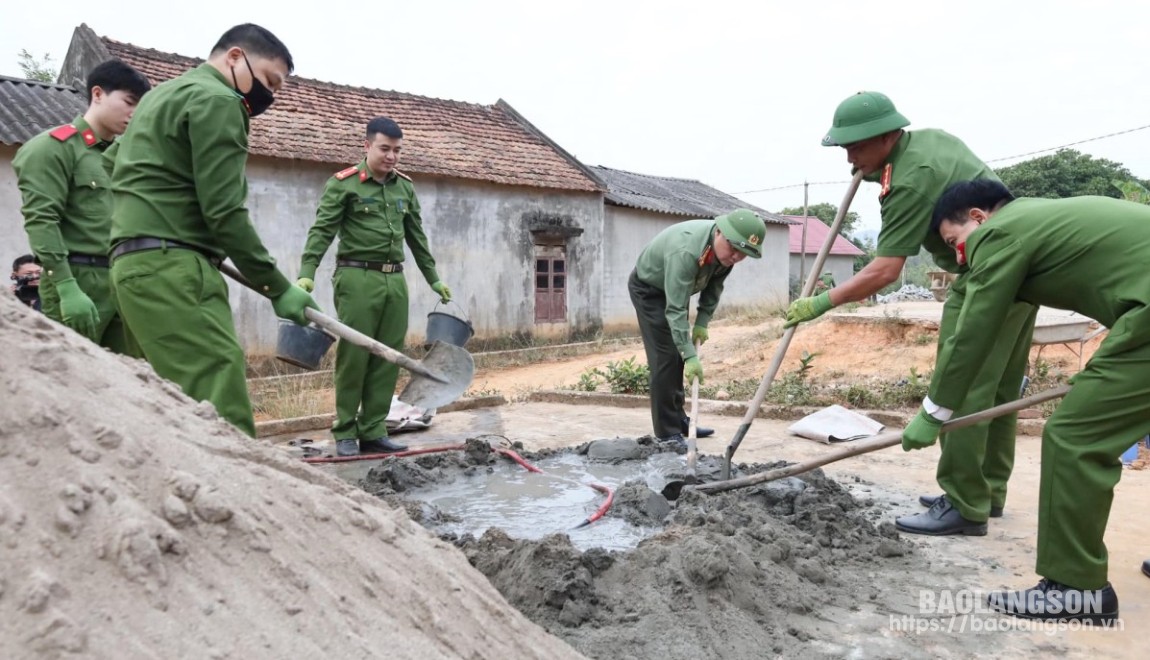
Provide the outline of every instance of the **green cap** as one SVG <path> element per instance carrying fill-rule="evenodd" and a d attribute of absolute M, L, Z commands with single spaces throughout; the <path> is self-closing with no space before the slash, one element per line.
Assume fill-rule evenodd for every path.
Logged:
<path fill-rule="evenodd" d="M 755 258 L 761 258 L 761 248 L 765 234 L 765 223 L 758 215 L 747 209 L 737 209 L 727 214 L 718 216 L 715 220 L 718 227 L 722 234 L 736 249 L 750 257 Z"/>
<path fill-rule="evenodd" d="M 893 103 L 886 95 L 876 92 L 861 91 L 841 102 L 835 112 L 832 126 L 822 140 L 822 146 L 844 146 L 880 135 L 907 126 L 910 122 L 897 111 Z"/>

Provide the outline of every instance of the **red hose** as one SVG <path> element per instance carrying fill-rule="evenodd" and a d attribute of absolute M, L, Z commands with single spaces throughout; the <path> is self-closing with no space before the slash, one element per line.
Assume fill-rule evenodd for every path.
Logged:
<path fill-rule="evenodd" d="M 531 472 L 538 473 L 542 473 L 543 471 L 529 463 L 518 454 L 512 450 L 498 447 L 494 447 L 493 450 L 502 455 L 509 458 L 517 463 L 524 468 Z"/>
<path fill-rule="evenodd" d="M 466 450 L 466 445 L 461 444 L 406 450 L 400 452 L 369 454 L 362 454 L 353 456 L 317 457 L 308 457 L 301 459 L 307 463 L 335 463 L 365 460 L 380 460 L 391 457 L 398 458 L 450 451 Z M 606 514 L 613 502 L 614 494 L 611 488 L 601 484 L 591 483 L 590 487 L 606 495 L 606 499 L 594 513 L 574 528 L 578 529 L 589 525 L 600 519 Z M 544 473 L 541 469 L 529 463 L 515 451 L 501 447 L 492 447 L 493 451 L 512 460 L 525 469 L 534 473 Z"/>
<path fill-rule="evenodd" d="M 574 528 L 577 529 L 587 526 L 600 519 L 606 514 L 613 502 L 614 494 L 611 488 L 601 484 L 592 483 L 588 486 L 598 491 L 607 495 L 606 499 L 595 512 L 581 523 Z"/>

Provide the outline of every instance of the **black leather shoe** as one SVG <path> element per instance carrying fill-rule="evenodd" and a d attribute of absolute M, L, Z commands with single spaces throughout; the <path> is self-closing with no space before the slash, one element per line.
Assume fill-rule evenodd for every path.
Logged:
<path fill-rule="evenodd" d="M 921 495 L 919 499 L 920 504 L 928 508 L 934 505 L 935 501 L 942 496 L 937 496 Z M 989 517 L 994 518 L 999 518 L 1003 516 L 1004 508 L 1000 507 L 991 506 L 989 514 Z"/>
<path fill-rule="evenodd" d="M 371 440 L 363 440 L 359 441 L 359 452 L 362 454 L 371 454 L 392 453 L 405 451 L 409 448 L 405 445 L 392 442 L 387 436 Z"/>
<path fill-rule="evenodd" d="M 962 517 L 960 513 L 951 505 L 945 495 L 938 497 L 929 510 L 923 513 L 896 519 L 896 528 L 901 531 L 914 534 L 933 535 L 944 535 L 959 534 L 975 536 L 983 536 L 987 534 L 987 524 L 970 521 Z"/>
<path fill-rule="evenodd" d="M 360 452 L 357 440 L 353 439 L 342 439 L 336 441 L 336 456 L 357 456 Z"/>
<path fill-rule="evenodd" d="M 1142 563 L 1142 572 L 1148 577 L 1150 577 L 1150 559 L 1147 560 Z"/>
<path fill-rule="evenodd" d="M 696 427 L 696 438 L 703 438 L 711 436 L 714 434 L 714 429 L 705 427 Z M 681 421 L 682 436 L 687 436 L 689 433 L 689 427 L 690 421 L 689 417 L 684 417 Z"/>
<path fill-rule="evenodd" d="M 1116 620 L 1118 616 L 1118 598 L 1110 582 L 1100 589 L 1086 591 L 1067 586 L 1044 578 L 1033 588 L 1020 591 L 1006 592 L 992 592 L 986 599 L 991 610 L 1022 618 L 1061 621 L 1087 621 L 1102 623 Z"/>

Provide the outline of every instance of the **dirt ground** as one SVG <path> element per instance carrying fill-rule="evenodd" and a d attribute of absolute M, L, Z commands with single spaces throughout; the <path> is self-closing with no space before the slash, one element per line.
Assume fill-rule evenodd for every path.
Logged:
<path fill-rule="evenodd" d="M 638 612 L 590 568 L 589 587 L 571 590 L 570 575 L 589 565 L 568 544 L 551 537 L 545 542 L 515 541 L 496 534 L 464 547 L 473 561 L 522 612 L 590 657 L 981 657 L 1040 651 L 1074 657 L 1144 658 L 1136 626 L 1150 615 L 1150 582 L 1138 569 L 1149 554 L 1150 517 L 1143 515 L 1150 490 L 1150 470 L 1126 470 L 1116 494 L 1107 535 L 1111 579 L 1120 596 L 1123 630 L 1103 631 L 1035 629 L 1018 626 L 1015 619 L 990 615 L 942 617 L 920 610 L 921 599 L 962 590 L 984 591 L 1033 587 L 1040 438 L 1024 437 L 1019 440 L 1017 464 L 1005 517 L 992 520 L 988 537 L 900 537 L 912 549 L 904 556 L 867 559 L 853 555 L 828 563 L 821 554 L 810 555 L 825 571 L 824 582 L 793 580 L 798 568 L 779 577 L 782 593 L 749 579 L 750 591 L 725 584 L 698 590 L 690 607 L 666 595 L 690 581 L 692 557 L 713 568 L 714 558 L 732 565 L 716 572 L 735 577 L 737 557 L 762 547 L 749 543 L 736 553 L 720 541 L 680 547 L 659 540 L 656 548 L 615 563 L 603 576 L 633 585 L 653 605 Z M 646 409 L 515 401 L 505 406 L 438 415 L 431 429 L 401 437 L 414 446 L 460 441 L 485 433 L 502 435 L 532 451 L 571 447 L 602 437 L 643 435 L 650 426 Z M 812 376 L 831 382 L 870 378 L 897 379 L 932 369 L 936 335 L 931 327 L 887 320 L 862 325 L 824 320 L 798 331 L 782 371 L 797 368 L 801 351 L 817 352 Z M 827 466 L 824 473 L 856 498 L 859 525 L 871 525 L 868 538 L 897 516 L 918 512 L 917 495 L 938 492 L 933 476 L 939 450 L 904 453 L 896 447 Z M 753 326 L 716 322 L 702 354 L 710 382 L 762 377 L 782 333 L 777 320 Z M 607 353 L 477 373 L 474 388 L 498 391 L 513 399 L 531 390 L 573 384 L 584 370 L 631 357 L 644 361 L 639 344 Z M 737 458 L 746 462 L 802 461 L 835 449 L 787 434 L 785 422 L 757 419 Z M 568 595 L 581 594 L 594 604 L 567 614 L 548 611 L 522 589 L 524 575 L 543 585 L 559 579 Z M 714 438 L 700 440 L 700 451 L 717 457 L 738 426 L 737 417 L 706 417 L 702 422 L 718 429 Z M 1070 375 L 1080 359 L 1070 348 L 1055 345 L 1042 348 L 1042 360 Z M 367 476 L 373 462 L 322 468 L 354 483 Z M 747 620 L 771 633 L 739 643 L 738 620 Z M 803 607 L 786 608 L 788 593 L 810 593 Z M 626 611 L 626 626 L 603 615 Z M 637 624 L 645 619 L 664 621 L 653 628 Z M 907 625 L 935 626 L 927 631 L 906 630 Z M 660 561 L 675 565 L 658 577 Z M 750 604 L 756 595 L 775 605 Z M 1086 359 L 1100 338 L 1086 344 Z M 566 570 L 548 571 L 539 567 L 552 564 Z M 678 613 L 666 617 L 659 607 Z"/>
<path fill-rule="evenodd" d="M 1150 616 L 1150 582 L 1138 568 L 1150 555 L 1150 517 L 1145 516 L 1145 503 L 1150 497 L 1150 471 L 1125 470 L 1116 494 L 1106 540 L 1110 554 L 1110 578 L 1120 596 L 1123 631 L 959 630 L 961 625 L 1007 625 L 1015 620 L 996 616 L 941 617 L 942 630 L 911 633 L 892 622 L 909 616 L 927 626 L 933 616 L 918 609 L 922 592 L 938 597 L 939 590 L 987 590 L 1028 588 L 1038 580 L 1033 571 L 1040 439 L 1026 436 L 1019 439 L 1017 465 L 1004 518 L 992 520 L 987 537 L 901 537 L 915 550 L 906 557 L 825 567 L 836 585 L 848 584 L 859 575 L 878 595 L 872 600 L 868 591 L 864 602 L 823 603 L 812 610 L 784 612 L 774 624 L 793 633 L 783 647 L 785 657 L 999 657 L 1011 653 L 1055 653 L 1070 657 L 1143 658 L 1145 650 L 1137 627 Z M 528 450 L 568 447 L 603 437 L 641 434 L 649 424 L 647 410 L 547 403 L 514 403 L 504 406 L 439 415 L 431 429 L 401 437 L 414 446 L 458 441 L 484 433 L 499 434 L 523 443 Z M 938 448 L 906 454 L 896 447 L 826 466 L 825 474 L 846 488 L 860 503 L 863 516 L 874 525 L 922 510 L 915 500 L 919 494 L 938 492 L 933 477 Z M 739 462 L 802 461 L 833 451 L 833 447 L 788 435 L 785 421 L 757 420 L 740 449 Z M 779 655 L 768 647 L 741 656 L 728 647 L 692 649 L 692 655 L 679 655 L 669 639 L 652 642 L 652 655 L 638 653 L 630 657 L 766 657 Z M 717 429 L 715 437 L 700 440 L 700 452 L 718 456 L 738 425 L 738 418 L 713 417 L 702 420 Z M 582 634 L 540 618 L 539 623 L 592 657 L 629 657 L 624 655 L 598 654 L 593 632 Z M 323 468 L 353 482 L 363 478 L 372 466 L 370 461 Z M 803 587 L 819 595 L 837 592 L 835 588 L 807 582 Z M 723 611 L 711 595 L 712 609 L 699 606 L 712 617 Z M 693 640 L 697 625 L 681 634 Z M 776 593 L 763 591 L 763 598 L 782 598 Z M 713 550 L 699 547 L 700 558 Z"/>
<path fill-rule="evenodd" d="M 0 658 L 7 660 L 74 658 L 388 658 L 579 657 L 572 649 L 517 612 L 459 552 L 411 521 L 403 511 L 293 459 L 280 449 L 247 437 L 218 418 L 211 405 L 197 404 L 143 363 L 113 355 L 5 295 L 0 295 L 0 336 L 4 402 L 0 409 Z"/>
<path fill-rule="evenodd" d="M 892 317 L 878 317 L 867 323 L 841 323 L 829 318 L 803 326 L 795 333 L 779 374 L 799 368 L 802 353 L 818 354 L 811 363 L 811 377 L 827 383 L 847 382 L 871 378 L 894 380 L 908 377 L 913 369 L 921 376 L 932 371 L 936 351 L 937 329 L 897 317 L 899 306 L 891 305 Z M 782 334 L 781 321 L 773 319 L 759 324 L 741 325 L 720 320 L 711 324 L 709 341 L 700 349 L 707 384 L 761 378 L 773 357 Z M 498 392 L 512 398 L 536 389 L 555 389 L 572 386 L 587 369 L 604 367 L 608 362 L 634 358 L 637 363 L 646 364 L 642 343 L 629 347 L 570 360 L 549 361 L 527 366 L 477 372 L 471 389 Z M 1032 348 L 1032 363 L 1038 358 L 1069 374 L 1077 371 L 1079 359 L 1073 348 L 1058 344 Z M 1103 339 L 1099 336 L 1086 344 L 1083 360 L 1087 360 Z"/>

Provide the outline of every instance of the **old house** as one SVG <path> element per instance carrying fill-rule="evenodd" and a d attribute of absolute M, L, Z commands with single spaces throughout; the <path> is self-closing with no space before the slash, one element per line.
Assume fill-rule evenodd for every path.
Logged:
<path fill-rule="evenodd" d="M 696 180 L 653 176 L 599 166 L 590 168 L 606 185 L 604 266 L 606 280 L 612 284 L 604 290 L 604 325 L 621 326 L 635 323 L 635 315 L 625 284 L 642 249 L 653 236 L 673 223 L 696 218 L 711 218 L 738 208 L 747 208 L 759 213 L 766 223 L 767 229 L 763 245 L 763 259 L 746 259 L 736 267 L 726 281 L 720 308 L 731 306 L 766 306 L 785 305 L 787 301 L 787 253 L 789 220 L 765 211 Z"/>
<path fill-rule="evenodd" d="M 37 134 L 71 120 L 84 112 L 88 104 L 84 94 L 74 87 L 0 76 L 0 234 L 3 250 L 0 254 L 0 263 L 8 265 L 17 257 L 29 251 L 20 211 L 21 199 L 11 162 L 20 146 Z"/>
<path fill-rule="evenodd" d="M 830 232 L 830 228 L 817 217 L 782 216 L 796 223 L 790 225 L 789 244 L 790 261 L 789 274 L 792 281 L 801 289 L 814 265 L 815 260 Z M 844 237 L 840 235 L 836 237 L 822 269 L 823 274 L 830 273 L 836 284 L 840 284 L 850 278 L 854 273 L 855 258 L 865 253 Z M 804 224 L 806 228 L 804 244 Z"/>
<path fill-rule="evenodd" d="M 646 176 L 583 165 L 503 101 L 482 105 L 292 77 L 278 94 L 273 107 L 252 122 L 248 168 L 250 210 L 259 233 L 289 279 L 295 277 L 306 235 L 326 179 L 362 158 L 364 126 L 373 116 L 387 115 L 398 121 L 405 131 L 404 155 L 399 167 L 414 179 L 421 203 L 422 217 L 440 272 L 459 302 L 450 310 L 469 317 L 480 337 L 512 334 L 567 336 L 597 330 L 607 323 L 635 326 L 626 291 L 626 278 L 641 247 L 669 222 L 712 216 L 747 204 L 695 181 Z M 82 90 L 87 71 L 107 58 L 119 58 L 141 70 L 156 85 L 200 64 L 202 59 L 140 47 L 97 35 L 87 24 L 76 27 L 56 85 L 0 78 L 0 232 L 13 257 L 27 251 L 18 192 L 10 164 L 17 148 L 33 135 L 73 119 L 87 107 Z M 784 220 L 760 211 L 770 222 L 764 259 L 737 269 L 723 298 L 726 304 L 776 303 L 786 297 Z M 249 291 L 233 286 L 232 304 L 241 341 L 250 353 L 273 351 L 277 324 L 269 303 Z M 420 340 L 437 299 L 414 267 L 404 272 L 411 293 L 409 342 Z M 334 313 L 330 281 L 337 249 L 332 245 L 318 273 L 316 297 L 326 311 Z"/>

